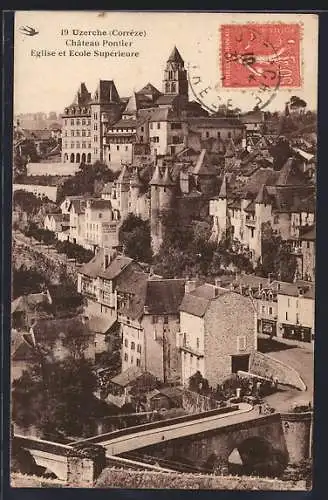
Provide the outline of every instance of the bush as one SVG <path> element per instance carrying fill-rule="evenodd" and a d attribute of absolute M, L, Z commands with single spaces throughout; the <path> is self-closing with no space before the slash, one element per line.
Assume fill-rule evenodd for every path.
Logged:
<path fill-rule="evenodd" d="M 268 479 L 264 478 L 229 476 L 199 475 L 193 474 L 152 472 L 146 471 L 123 470 L 111 468 L 112 469 L 105 469 L 100 476 L 95 486 L 100 488 L 149 489 L 184 489 L 189 490 L 216 489 L 220 490 L 224 489 L 231 490 L 289 490 L 298 489 L 294 483 Z"/>

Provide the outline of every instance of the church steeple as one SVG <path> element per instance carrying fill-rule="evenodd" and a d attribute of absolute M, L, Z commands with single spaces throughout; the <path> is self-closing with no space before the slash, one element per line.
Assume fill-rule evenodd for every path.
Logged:
<path fill-rule="evenodd" d="M 175 45 L 167 61 L 165 71 L 164 69 L 163 87 L 163 91 L 165 95 L 179 96 L 186 102 L 188 101 L 188 87 L 187 72 L 184 67 L 184 62 L 181 55 Z"/>

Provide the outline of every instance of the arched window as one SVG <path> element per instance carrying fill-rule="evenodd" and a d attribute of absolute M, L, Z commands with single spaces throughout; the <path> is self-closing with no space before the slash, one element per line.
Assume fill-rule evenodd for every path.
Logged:
<path fill-rule="evenodd" d="M 80 153 L 77 153 L 76 156 L 76 163 L 80 163 Z"/>
<path fill-rule="evenodd" d="M 87 163 L 91 163 L 91 153 L 88 153 L 87 156 Z"/>
<path fill-rule="evenodd" d="M 86 155 L 87 154 L 83 153 L 81 159 L 82 163 L 86 163 Z"/>
<path fill-rule="evenodd" d="M 64 158 L 64 162 L 67 162 L 68 160 L 68 155 L 69 154 L 65 153 Z"/>
<path fill-rule="evenodd" d="M 74 163 L 74 153 L 71 153 L 70 158 L 70 162 L 73 163 Z"/>
<path fill-rule="evenodd" d="M 108 154 L 108 159 L 109 163 L 111 160 L 111 156 L 112 155 Z"/>
<path fill-rule="evenodd" d="M 170 92 L 170 85 L 171 84 L 167 83 L 165 85 L 165 92 L 168 93 Z"/>
<path fill-rule="evenodd" d="M 177 84 L 173 83 L 171 85 L 171 92 L 176 92 L 176 85 Z"/>

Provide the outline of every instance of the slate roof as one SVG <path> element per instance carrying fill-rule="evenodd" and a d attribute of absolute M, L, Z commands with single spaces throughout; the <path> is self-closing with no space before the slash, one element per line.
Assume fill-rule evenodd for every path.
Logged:
<path fill-rule="evenodd" d="M 120 275 L 120 274 L 127 266 L 133 262 L 133 259 L 130 258 L 125 256 L 119 255 L 112 260 L 112 261 L 106 269 L 102 269 L 100 273 L 98 275 L 101 277 L 109 279 L 113 279 Z"/>
<path fill-rule="evenodd" d="M 315 241 L 316 239 L 316 231 L 315 226 L 308 226 L 301 229 L 300 239 L 302 240 L 311 241 Z"/>
<path fill-rule="evenodd" d="M 172 62 L 176 62 L 181 64 L 185 63 L 184 62 L 180 53 L 176 47 L 175 45 L 168 59 L 168 61 Z"/>
<path fill-rule="evenodd" d="M 99 82 L 93 98 L 93 102 L 104 103 L 113 102 L 120 103 L 121 101 L 113 80 L 99 80 Z"/>
<path fill-rule="evenodd" d="M 48 303 L 48 299 L 46 295 L 42 293 L 36 293 L 34 294 L 30 294 L 21 296 L 17 298 L 12 302 L 11 309 L 11 313 L 18 312 L 26 312 L 35 310 L 43 305 Z"/>
<path fill-rule="evenodd" d="M 178 98 L 176 95 L 161 95 L 156 101 L 156 103 L 155 103 L 157 106 L 162 105 L 170 105 L 174 104 L 175 100 L 176 102 Z"/>
<path fill-rule="evenodd" d="M 298 164 L 295 159 L 291 157 L 286 162 L 280 171 L 276 184 L 278 186 L 284 186 L 288 185 L 292 186 L 301 185 L 305 185 L 307 181 L 304 175 L 301 171 Z"/>
<path fill-rule="evenodd" d="M 172 314 L 178 314 L 179 308 L 183 298 L 185 289 L 185 279 L 157 279 L 155 280 L 148 280 L 145 305 L 149 314 L 159 315 Z"/>
<path fill-rule="evenodd" d="M 152 378 L 155 379 L 155 377 L 151 374 L 137 367 L 131 367 L 111 379 L 111 382 L 122 387 L 125 387 L 132 383 L 142 376 L 144 375 Z"/>
<path fill-rule="evenodd" d="M 244 126 L 238 118 L 231 118 L 209 117 L 188 117 L 188 123 L 192 126 L 199 128 L 244 128 Z"/>
<path fill-rule="evenodd" d="M 110 210 L 111 208 L 111 203 L 109 200 L 105 200 L 100 198 L 94 198 L 96 199 L 92 199 L 88 200 L 88 207 L 92 209 L 99 210 Z"/>
<path fill-rule="evenodd" d="M 39 320 L 32 326 L 36 342 L 47 342 L 47 340 L 51 341 L 58 338 L 62 335 L 66 337 L 80 337 L 93 335 L 88 328 L 86 322 L 80 317 L 72 317 L 74 318 L 45 319 Z"/>
<path fill-rule="evenodd" d="M 137 120 L 132 118 L 128 118 L 130 119 L 121 119 L 109 127 L 110 129 L 125 128 L 136 128 L 137 124 Z"/>
<path fill-rule="evenodd" d="M 93 258 L 79 269 L 79 273 L 89 277 L 92 278 L 96 278 L 103 267 L 104 255 L 104 249 L 101 248 Z"/>
<path fill-rule="evenodd" d="M 310 299 L 315 299 L 315 287 L 313 283 L 305 281 L 298 281 L 294 283 L 290 283 L 282 282 L 278 281 L 271 284 L 276 287 L 278 294 L 296 297 L 300 297 L 300 289 L 302 292 L 302 297 Z"/>
<path fill-rule="evenodd" d="M 199 287 L 198 287 L 190 293 L 185 295 L 182 302 L 180 307 L 180 311 L 188 313 L 199 317 L 203 317 L 211 301 L 212 300 L 229 292 L 225 289 L 219 288 L 209 284 L 205 284 Z"/>
<path fill-rule="evenodd" d="M 88 327 L 92 332 L 100 334 L 106 334 L 113 326 L 116 322 L 116 318 L 109 318 L 102 316 L 91 316 L 90 318 L 89 316 L 87 323 Z"/>

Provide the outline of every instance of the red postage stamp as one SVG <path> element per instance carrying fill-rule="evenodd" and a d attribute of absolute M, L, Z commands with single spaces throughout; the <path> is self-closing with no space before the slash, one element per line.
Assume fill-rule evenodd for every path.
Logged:
<path fill-rule="evenodd" d="M 222 86 L 226 88 L 250 88 L 254 87 L 275 88 L 297 88 L 301 86 L 301 28 L 300 24 L 269 23 L 261 24 L 230 24 L 221 26 L 221 72 Z"/>

